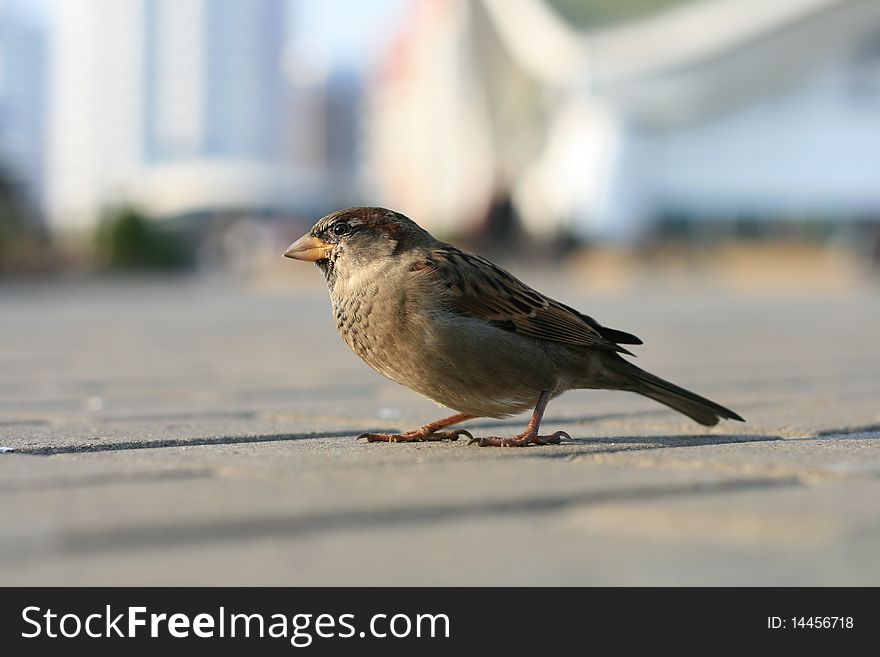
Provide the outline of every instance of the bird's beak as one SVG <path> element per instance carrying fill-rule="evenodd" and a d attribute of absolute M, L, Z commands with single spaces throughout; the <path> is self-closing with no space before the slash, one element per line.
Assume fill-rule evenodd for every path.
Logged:
<path fill-rule="evenodd" d="M 307 234 L 302 237 L 290 245 L 284 253 L 284 257 L 288 257 L 294 259 L 312 262 L 327 258 L 334 245 L 325 242 L 317 238 Z"/>

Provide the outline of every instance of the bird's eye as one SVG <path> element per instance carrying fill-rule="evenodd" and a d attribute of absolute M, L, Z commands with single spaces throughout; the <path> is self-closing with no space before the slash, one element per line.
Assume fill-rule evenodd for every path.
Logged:
<path fill-rule="evenodd" d="M 351 226 L 346 223 L 336 223 L 332 228 L 332 233 L 337 236 L 341 236 L 347 234 L 351 231 Z"/>

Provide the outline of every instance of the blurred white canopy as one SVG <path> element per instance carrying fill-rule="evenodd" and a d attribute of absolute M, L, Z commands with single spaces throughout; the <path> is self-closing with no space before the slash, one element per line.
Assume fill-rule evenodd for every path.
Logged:
<path fill-rule="evenodd" d="M 856 77 L 873 73 L 856 71 L 859 59 L 880 34 L 880 3 L 873 0 L 708 0 L 689 2 L 636 20 L 582 32 L 561 18 L 544 0 L 484 0 L 472 3 L 449 0 L 419 1 L 373 90 L 367 116 L 366 189 L 378 189 L 383 201 L 406 209 L 430 225 L 447 228 L 479 218 L 499 192 L 510 193 L 528 229 L 536 233 L 552 232 L 570 223 L 575 232 L 607 238 L 628 238 L 665 207 L 686 208 L 699 214 L 754 212 L 880 212 L 880 108 L 850 92 Z"/>

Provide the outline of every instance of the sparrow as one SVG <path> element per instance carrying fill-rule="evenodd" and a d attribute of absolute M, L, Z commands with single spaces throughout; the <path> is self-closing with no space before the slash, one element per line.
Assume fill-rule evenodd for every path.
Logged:
<path fill-rule="evenodd" d="M 745 421 L 737 413 L 635 366 L 621 355 L 634 355 L 622 345 L 640 345 L 643 341 L 629 333 L 603 326 L 592 318 L 539 292 L 485 258 L 438 240 L 402 213 L 378 207 L 358 207 L 339 210 L 320 219 L 307 234 L 289 246 L 283 256 L 316 264 L 326 280 L 337 330 L 350 348 L 377 372 L 458 413 L 404 433 L 364 433 L 368 442 L 408 442 L 456 439 L 463 435 L 480 446 L 518 446 L 554 444 L 571 437 L 563 431 L 541 436 L 538 431 L 549 400 L 571 389 L 607 389 L 634 392 L 655 400 L 709 427 L 723 419 Z M 492 436 L 476 439 L 464 429 L 444 431 L 447 427 L 477 417 L 503 418 L 530 409 L 534 411 L 524 431 L 513 437 Z"/>

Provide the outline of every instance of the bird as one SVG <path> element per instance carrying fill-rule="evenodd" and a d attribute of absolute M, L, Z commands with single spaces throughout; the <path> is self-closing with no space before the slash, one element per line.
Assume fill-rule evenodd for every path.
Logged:
<path fill-rule="evenodd" d="M 541 436 L 540 425 L 550 399 L 572 389 L 609 389 L 639 393 L 710 427 L 725 419 L 744 421 L 736 412 L 641 369 L 623 357 L 635 355 L 625 347 L 643 343 L 636 335 L 603 326 L 591 317 L 536 290 L 487 259 L 438 240 L 405 215 L 382 207 L 349 207 L 319 218 L 309 232 L 286 248 L 284 257 L 315 263 L 323 275 L 329 291 L 336 328 L 349 347 L 378 373 L 457 413 L 404 433 L 364 433 L 357 437 L 372 442 L 409 442 L 456 440 L 463 435 L 479 446 L 514 447 L 555 444 L 572 437 L 564 430 Z M 446 428 L 477 417 L 502 418 L 529 410 L 533 411 L 525 430 L 514 436 L 475 437 L 467 430 Z"/>

